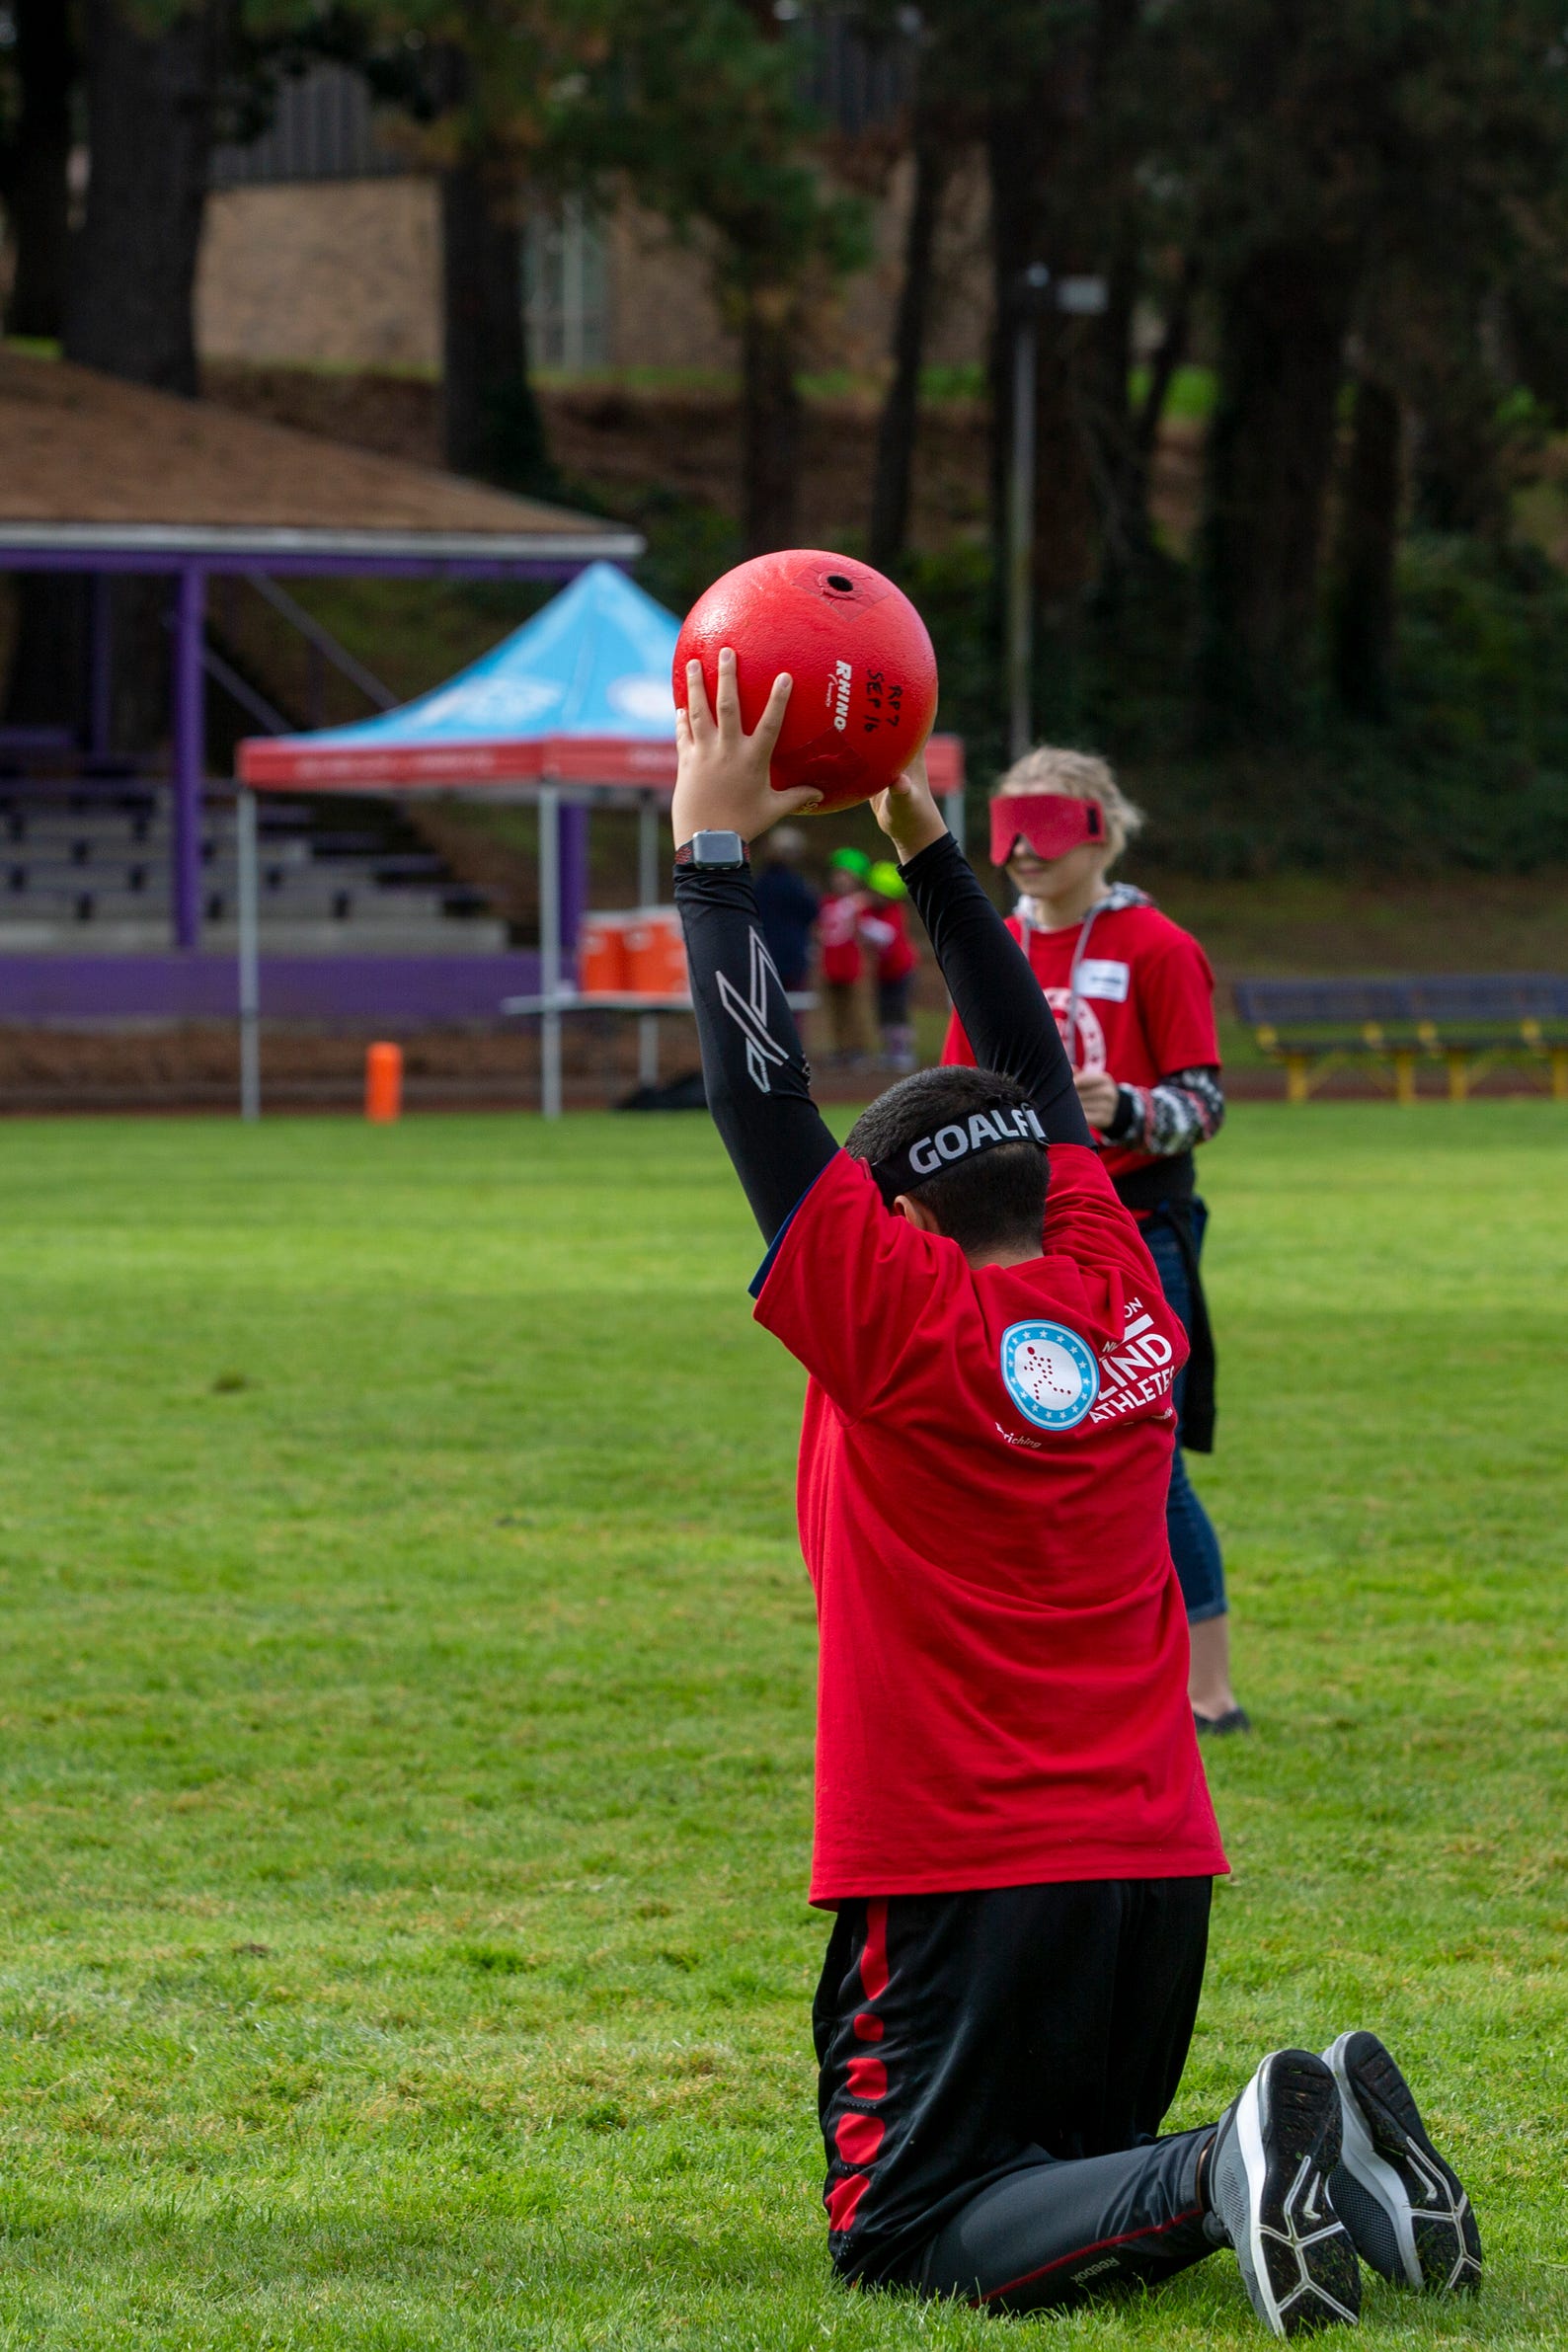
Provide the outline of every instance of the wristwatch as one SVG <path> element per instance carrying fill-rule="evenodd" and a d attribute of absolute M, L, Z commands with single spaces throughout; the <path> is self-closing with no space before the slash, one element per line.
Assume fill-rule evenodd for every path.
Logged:
<path fill-rule="evenodd" d="M 675 851 L 674 864 L 677 868 L 691 866 L 705 870 L 736 871 L 747 865 L 747 845 L 734 830 L 700 830 Z"/>

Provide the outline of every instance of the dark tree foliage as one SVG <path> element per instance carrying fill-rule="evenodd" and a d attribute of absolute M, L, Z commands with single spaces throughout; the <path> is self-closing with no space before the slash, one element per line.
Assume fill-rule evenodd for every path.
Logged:
<path fill-rule="evenodd" d="M 572 192 L 611 208 L 629 196 L 703 254 L 742 357 L 743 530 L 749 551 L 797 538 L 803 371 L 830 351 L 842 280 L 870 255 L 854 152 L 802 103 L 801 46 L 826 12 L 918 53 L 906 115 L 885 132 L 884 168 L 902 136 L 911 191 L 872 491 L 872 553 L 904 564 L 938 228 L 956 170 L 980 164 L 990 189 L 992 522 L 999 544 L 1010 443 L 1016 289 L 1029 265 L 1104 284 L 1099 313 L 1039 318 L 1037 573 L 1047 651 L 1119 614 L 1161 616 L 1164 731 L 1183 690 L 1196 743 L 1238 745 L 1311 727 L 1325 687 L 1355 722 L 1398 728 L 1400 548 L 1413 528 L 1510 557 L 1511 498 L 1523 433 L 1568 421 L 1568 29 L 1559 0 L 924 0 L 916 20 L 895 0 L 0 0 L 16 39 L 0 60 L 0 186 L 18 265 L 7 326 L 40 334 L 59 318 L 73 357 L 176 392 L 196 389 L 191 303 L 211 141 L 263 127 L 281 77 L 325 53 L 355 63 L 407 116 L 411 152 L 441 181 L 450 462 L 519 490 L 549 486 L 520 300 L 520 239 L 528 208 Z M 1167 395 L 1187 356 L 1214 369 L 1202 528 L 1190 568 L 1155 545 L 1149 480 Z M 22 620 L 34 687 L 72 668 L 78 619 L 61 598 Z M 66 143 L 74 126 L 92 163 L 80 235 L 63 244 Z M 1191 664 L 1179 675 L 1167 655 L 1189 592 Z"/>
<path fill-rule="evenodd" d="M 916 17 L 885 0 L 859 0 L 850 17 L 872 53 L 901 53 L 910 82 L 899 135 L 907 167 L 908 195 L 889 353 L 889 377 L 879 417 L 872 485 L 868 553 L 881 568 L 897 568 L 906 554 L 914 472 L 921 381 L 939 286 L 939 240 L 944 210 L 955 174 L 980 139 L 984 118 L 983 94 L 969 66 L 976 18 L 965 0 L 930 0 Z"/>
<path fill-rule="evenodd" d="M 950 106 L 930 91 L 931 63 L 926 61 L 911 119 L 911 192 L 892 345 L 892 372 L 879 419 L 868 550 L 872 563 L 884 569 L 896 567 L 906 551 L 920 384 L 936 263 L 936 246 L 943 202 L 955 161 L 956 129 Z"/>
<path fill-rule="evenodd" d="M 1289 718 L 1316 612 L 1319 551 L 1334 455 L 1344 346 L 1356 289 L 1355 253 L 1340 245 L 1302 243 L 1262 248 L 1224 281 L 1218 293 L 1219 375 L 1210 435 L 1201 559 L 1203 601 L 1197 669 L 1201 730 L 1208 741 L 1271 730 Z"/>
<path fill-rule="evenodd" d="M 1004 545 L 1009 455 L 1013 441 L 1014 333 L 1025 273 L 1041 264 L 1054 280 L 1106 274 L 1116 220 L 1115 198 L 1098 185 L 1101 83 L 1095 36 L 1102 10 L 1073 5 L 1022 5 L 1000 0 L 974 46 L 972 69 L 985 78 L 984 142 L 989 188 L 993 325 L 990 357 L 992 533 L 998 553 Z M 1096 456 L 1103 447 L 1106 421 L 1095 405 L 1108 377 L 1094 355 L 1115 321 L 1071 315 L 1049 303 L 1037 316 L 1036 485 L 1035 570 L 1037 589 L 1048 608 L 1079 592 L 1093 578 L 1097 562 Z"/>
<path fill-rule="evenodd" d="M 61 334 L 66 288 L 70 208 L 69 168 L 72 132 L 72 100 L 79 68 L 71 10 L 66 0 L 13 0 L 12 67 L 16 81 L 17 113 L 0 151 L 0 185 L 10 224 L 15 256 L 14 277 L 5 308 L 5 330 L 10 335 L 53 340 Z"/>
<path fill-rule="evenodd" d="M 443 441 L 447 465 L 518 492 L 548 492 L 554 485 L 541 416 L 528 369 L 522 287 L 522 237 L 518 194 L 495 160 L 466 153 L 442 172 L 440 181 L 443 306 Z"/>
<path fill-rule="evenodd" d="M 575 62 L 583 35 L 576 17 L 479 0 L 461 0 L 433 16 L 438 34 L 427 72 L 410 88 L 406 104 L 427 121 L 424 150 L 438 169 L 442 259 L 443 448 L 448 466 L 517 492 L 548 493 L 556 486 L 530 371 L 523 293 L 523 240 L 527 201 L 547 190 L 553 121 L 550 88 Z"/>
<path fill-rule="evenodd" d="M 798 96 L 796 60 L 767 0 L 610 0 L 610 31 L 590 109 L 583 115 L 584 160 L 602 175 L 623 174 L 639 200 L 707 251 L 721 310 L 740 338 L 743 377 L 743 541 L 748 555 L 791 544 L 798 536 L 800 371 L 840 278 L 869 256 L 863 205 L 832 186 L 822 169 L 817 125 Z"/>
<path fill-rule="evenodd" d="M 933 153 L 922 174 L 933 182 L 961 143 L 980 142 L 989 185 L 993 334 L 990 360 L 992 527 L 998 551 L 1004 534 L 1013 400 L 1015 331 L 1024 273 L 1043 265 L 1054 280 L 1092 280 L 1104 288 L 1104 307 L 1094 314 L 1036 307 L 1036 585 L 1046 604 L 1061 607 L 1093 583 L 1122 576 L 1148 553 L 1147 463 L 1130 399 L 1136 314 L 1157 269 L 1150 241 L 1156 220 L 1138 176 L 1151 121 L 1140 62 L 1145 44 L 1146 0 L 997 0 L 981 13 L 960 0 L 934 0 L 924 12 L 926 47 L 912 136 L 917 164 L 924 137 Z M 905 438 L 911 353 L 904 327 L 919 316 L 910 285 L 924 224 L 915 207 L 885 435 Z M 1157 378 L 1156 405 L 1169 387 L 1170 369 Z"/>
<path fill-rule="evenodd" d="M 1210 738 L 1288 725 L 1310 662 L 1350 331 L 1360 319 L 1377 344 L 1376 375 L 1416 412 L 1434 479 L 1484 485 L 1497 480 L 1490 429 L 1501 385 L 1483 382 L 1482 294 L 1515 272 L 1532 239 L 1561 247 L 1568 95 L 1557 11 L 1537 0 L 1193 0 L 1164 17 L 1154 40 L 1176 99 L 1155 148 L 1199 221 L 1218 339 L 1219 405 L 1209 446 L 1198 686 L 1201 730 Z M 1335 669 L 1346 678 L 1344 632 L 1358 599 L 1342 607 Z M 1383 505 L 1380 528 L 1395 529 L 1398 511 Z M 1445 309 L 1448 327 L 1434 337 L 1429 322 Z"/>
<path fill-rule="evenodd" d="M 193 324 L 193 292 L 221 80 L 234 28 L 234 0 L 203 0 L 150 32 L 123 0 L 82 0 L 90 173 L 83 222 L 72 265 L 63 340 L 68 357 L 161 389 L 194 396 L 198 375 Z"/>
<path fill-rule="evenodd" d="M 1341 705 L 1351 716 L 1376 722 L 1388 719 L 1391 710 L 1395 612 L 1395 559 L 1402 499 L 1403 411 L 1391 386 L 1365 372 L 1356 378 L 1350 442 L 1344 470 L 1331 603 L 1331 658 L 1333 681 Z"/>

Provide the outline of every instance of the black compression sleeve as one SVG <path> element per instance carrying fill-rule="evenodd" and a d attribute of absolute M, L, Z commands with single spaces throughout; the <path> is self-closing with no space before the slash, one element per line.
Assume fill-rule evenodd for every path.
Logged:
<path fill-rule="evenodd" d="M 764 1237 L 771 1244 L 790 1213 L 839 1148 L 809 1094 L 809 1069 L 781 980 L 763 942 L 749 868 L 723 871 L 677 868 L 673 895 L 682 919 L 708 1105 Z"/>
<path fill-rule="evenodd" d="M 1051 1141 L 1093 1145 L 1054 1016 L 1027 960 L 952 837 L 946 833 L 900 870 L 927 932 L 960 1020 L 980 1065 L 1011 1077 L 1027 1089 Z"/>

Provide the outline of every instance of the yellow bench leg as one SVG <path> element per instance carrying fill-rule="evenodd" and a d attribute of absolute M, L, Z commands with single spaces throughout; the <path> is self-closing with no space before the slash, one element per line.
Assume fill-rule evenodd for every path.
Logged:
<path fill-rule="evenodd" d="M 1287 1077 L 1287 1100 L 1293 1103 L 1305 1103 L 1308 1099 L 1309 1093 L 1308 1070 L 1308 1058 L 1305 1055 L 1286 1054 L 1285 1058 Z"/>
<path fill-rule="evenodd" d="M 1396 1051 L 1393 1055 L 1396 1099 L 1403 1105 L 1413 1105 L 1417 1099 L 1416 1086 L 1416 1055 L 1410 1051 Z"/>
<path fill-rule="evenodd" d="M 1551 1091 L 1554 1098 L 1560 1100 L 1568 1100 L 1568 1048 L 1557 1047 L 1551 1050 Z"/>
<path fill-rule="evenodd" d="M 1454 1051 L 1447 1054 L 1449 1099 L 1456 1103 L 1466 1101 L 1468 1090 L 1468 1068 L 1467 1058 L 1463 1053 Z"/>

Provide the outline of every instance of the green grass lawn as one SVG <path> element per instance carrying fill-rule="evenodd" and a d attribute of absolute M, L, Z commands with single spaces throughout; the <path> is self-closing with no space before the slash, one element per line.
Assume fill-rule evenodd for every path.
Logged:
<path fill-rule="evenodd" d="M 5 1834 L 0 1852 L 0 2347 L 737 2347 L 995 2346 L 997 2321 L 835 2290 L 825 2270 L 807 2010 L 825 1926 L 805 1905 L 815 1633 L 790 1498 L 799 1375 L 746 1315 L 755 1239 L 705 1122 L 578 1119 L 550 1133 L 527 1121 L 54 1124 L 0 1126 L 0 1597 Z M 1547 1103 L 1240 1109 L 1207 1159 L 1222 1450 L 1199 1474 L 1228 1543 L 1241 1687 L 1259 1730 L 1212 1759 L 1234 1874 L 1218 1897 L 1209 1992 L 1174 2125 L 1211 2117 L 1267 2046 L 1372 2021 L 1388 2032 L 1477 2197 L 1490 2267 L 1478 2306 L 1426 2305 L 1370 2288 L 1367 2331 L 1401 2345 L 1568 2342 L 1565 1655 L 1563 1319 L 1568 1254 L 1568 1116 Z M 1223 2255 L 1154 2300 L 1054 2321 L 1060 2344 L 1263 2342 Z"/>

